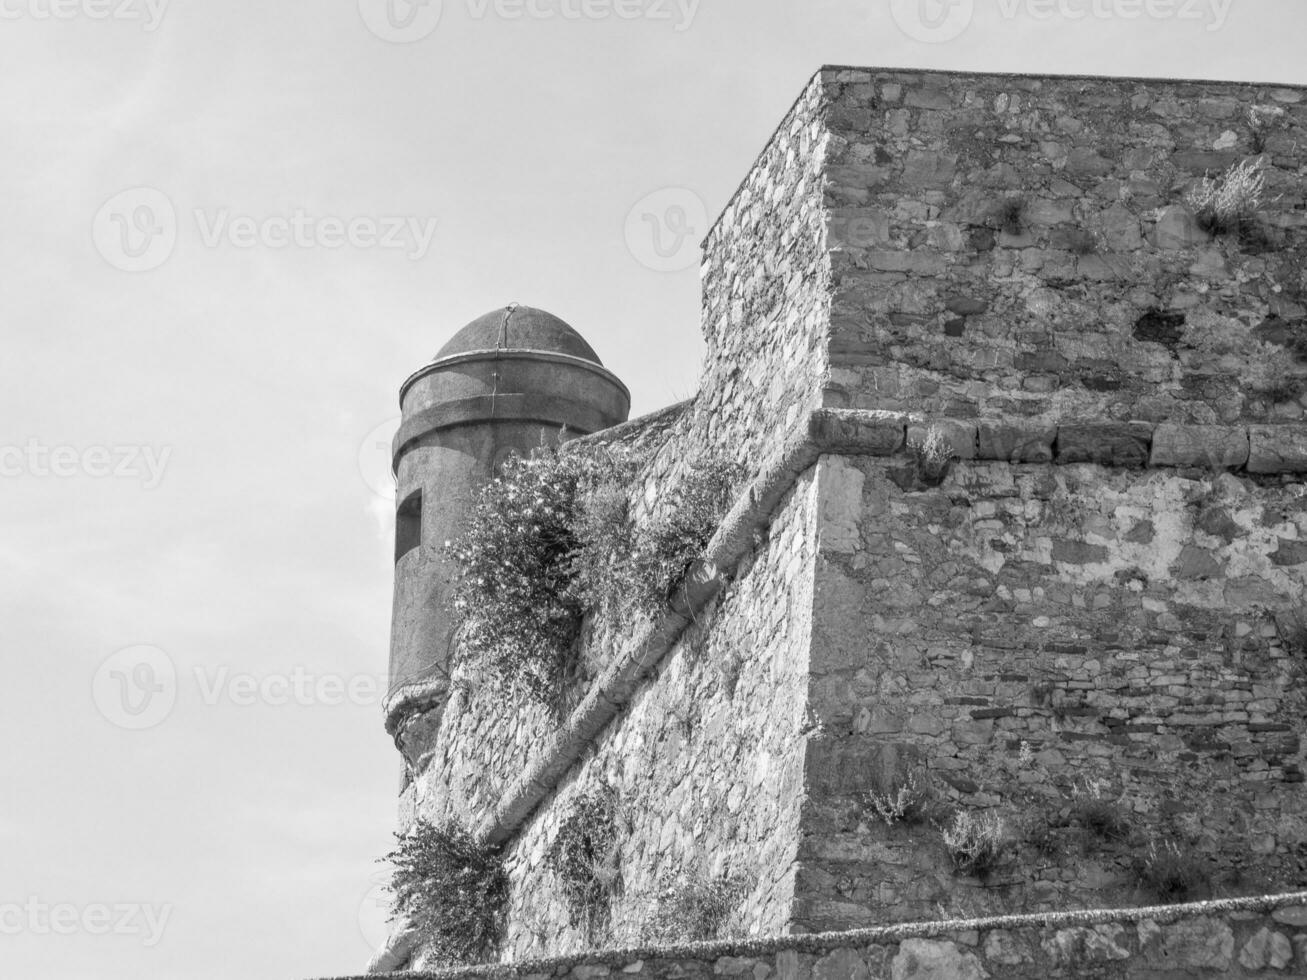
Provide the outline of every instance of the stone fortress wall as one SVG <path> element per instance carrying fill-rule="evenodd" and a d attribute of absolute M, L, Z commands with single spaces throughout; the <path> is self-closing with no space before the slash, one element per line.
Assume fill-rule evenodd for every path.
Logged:
<path fill-rule="evenodd" d="M 853 928 L 907 919 L 1142 904 L 1124 846 L 1058 847 L 1078 778 L 1098 779 L 1149 834 L 1179 836 L 1228 880 L 1240 868 L 1250 889 L 1307 884 L 1307 796 L 1303 785 L 1307 655 L 1284 640 L 1276 618 L 1303 606 L 1307 574 L 1307 443 L 1301 338 L 1307 327 L 1307 91 L 1228 83 L 1022 77 L 825 68 L 805 88 L 705 241 L 703 329 L 708 344 L 701 391 L 691 402 L 589 438 L 651 447 L 644 497 L 652 502 L 698 452 L 718 452 L 745 467 L 744 487 L 681 604 L 643 634 L 590 638 L 591 676 L 568 719 L 501 707 L 461 686 L 405 753 L 415 765 L 400 821 L 456 815 L 506 847 L 513 891 L 504 956 L 513 960 L 582 951 L 587 940 L 569 926 L 542 856 L 572 795 L 605 780 L 628 806 L 614 923 L 637 926 L 661 872 L 690 867 L 745 875 L 751 886 L 731 925 L 752 936 Z M 1022 837 L 1015 864 L 986 881 L 954 875 L 933 827 L 886 827 L 870 817 L 864 795 L 890 775 L 917 770 L 950 805 L 1003 814 Z M 1255 143 L 1265 155 L 1269 199 L 1255 237 L 1211 236 L 1198 227 L 1182 199 L 1193 179 L 1252 155 Z M 941 479 L 926 479 L 909 446 L 934 425 L 959 457 Z"/>

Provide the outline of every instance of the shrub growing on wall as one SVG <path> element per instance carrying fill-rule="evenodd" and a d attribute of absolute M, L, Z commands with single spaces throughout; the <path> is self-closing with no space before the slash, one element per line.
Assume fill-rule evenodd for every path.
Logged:
<path fill-rule="evenodd" d="M 942 838 L 947 852 L 956 870 L 962 874 L 985 877 L 1004 861 L 1008 847 L 1006 827 L 1002 818 L 991 812 L 974 813 L 964 810 L 956 813 L 951 823 L 942 829 Z"/>
<path fill-rule="evenodd" d="M 542 448 L 525 457 L 510 456 L 496 478 L 484 487 L 470 511 L 463 535 L 446 548 L 455 565 L 453 606 L 458 620 L 462 656 L 486 679 L 548 703 L 568 670 L 586 607 L 586 593 L 577 580 L 579 510 L 584 500 L 597 496 L 601 488 L 627 477 L 634 464 L 610 452 Z"/>
<path fill-rule="evenodd" d="M 617 794 L 610 786 L 602 785 L 578 795 L 566 810 L 557 833 L 545 855 L 546 864 L 559 880 L 572 925 L 582 927 L 588 939 L 596 939 L 606 932 L 610 919 L 610 900 L 621 889 L 619 807 Z"/>
<path fill-rule="evenodd" d="M 1215 178 L 1206 177 L 1187 194 L 1186 201 L 1193 210 L 1200 226 L 1214 235 L 1243 230 L 1256 216 L 1265 186 L 1264 159 L 1259 158 L 1233 165 L 1225 174 Z"/>
<path fill-rule="evenodd" d="M 665 604 L 692 564 L 704 557 L 708 543 L 730 505 L 732 486 L 737 476 L 737 468 L 714 457 L 701 457 L 690 462 L 683 477 L 660 502 L 651 520 L 635 533 L 630 575 L 639 606 L 647 614 L 651 614 Z"/>
<path fill-rule="evenodd" d="M 727 938 L 726 931 L 731 915 L 736 912 L 748 890 L 748 882 L 737 876 L 708 876 L 696 871 L 687 871 L 675 876 L 666 876 L 662 878 L 652 913 L 642 928 L 641 940 L 648 943 L 669 944 Z"/>
<path fill-rule="evenodd" d="M 508 879 L 496 852 L 477 841 L 471 833 L 453 821 L 436 825 L 420 820 L 408 835 L 396 835 L 399 846 L 385 858 L 394 866 L 391 889 L 395 897 L 395 913 L 408 918 L 438 959 L 450 965 L 492 960 L 503 937 L 505 909 L 509 892 Z"/>
<path fill-rule="evenodd" d="M 693 562 L 700 558 L 729 503 L 732 469 L 707 458 L 689 463 L 685 476 L 656 504 L 649 518 L 637 526 L 631 519 L 630 495 L 643 460 L 621 449 L 571 444 L 558 448 L 543 448 L 524 458 L 511 456 L 499 476 L 483 489 L 470 512 L 464 534 L 446 547 L 455 566 L 454 611 L 459 620 L 460 657 L 485 679 L 544 703 L 552 703 L 571 669 L 584 616 L 590 611 L 615 624 L 628 624 L 633 617 L 656 615 Z"/>
<path fill-rule="evenodd" d="M 1163 901 L 1179 901 L 1191 897 L 1193 893 L 1209 884 L 1209 878 L 1204 857 L 1192 848 L 1173 839 L 1150 840 L 1147 850 L 1137 860 L 1136 869 L 1139 881 Z"/>

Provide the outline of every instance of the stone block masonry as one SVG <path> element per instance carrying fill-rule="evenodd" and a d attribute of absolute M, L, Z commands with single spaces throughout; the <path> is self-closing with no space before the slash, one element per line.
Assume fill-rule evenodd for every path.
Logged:
<path fill-rule="evenodd" d="M 1307 182 L 1307 101 L 1301 88 L 1231 83 L 934 73 L 850 68 L 822 71 L 827 229 L 832 281 L 827 406 L 890 409 L 956 417 L 1225 424 L 1303 419 L 1303 352 L 1307 347 Z M 1259 160 L 1267 187 L 1245 234 L 1212 234 L 1199 227 L 1185 194 L 1205 176 L 1218 177 L 1237 162 Z"/>
<path fill-rule="evenodd" d="M 1064 908 L 1102 903 L 1104 895 L 1148 901 L 1138 873 L 1148 845 L 1175 841 L 1208 881 L 1263 889 L 1307 881 L 1307 795 L 1304 784 L 1303 718 L 1307 713 L 1307 657 L 1277 626 L 1276 612 L 1303 602 L 1307 562 L 1287 563 L 1307 534 L 1304 486 L 1201 471 L 1108 469 L 1096 464 L 957 462 L 937 488 L 914 486 L 911 458 L 827 455 L 818 466 L 821 553 L 817 568 L 809 699 L 825 736 L 812 742 L 795 920 L 812 928 L 833 928 L 920 917 L 939 906 L 985 912 Z M 958 883 L 935 827 L 885 827 L 866 798 L 916 772 L 948 805 L 1002 814 L 1011 837 L 1011 862 L 982 882 Z M 1091 798 L 1121 819 L 1120 839 L 1101 839 L 1078 818 Z"/>

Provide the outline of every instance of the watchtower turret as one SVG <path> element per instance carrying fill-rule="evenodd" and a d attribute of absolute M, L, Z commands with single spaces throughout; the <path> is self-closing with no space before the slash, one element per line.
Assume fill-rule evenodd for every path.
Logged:
<path fill-rule="evenodd" d="M 393 444 L 393 465 L 397 480 L 394 590 L 386 728 L 395 736 L 421 715 L 437 721 L 447 695 L 453 628 L 449 602 L 449 568 L 443 554 L 443 542 L 457 537 L 475 494 L 510 453 L 526 454 L 544 440 L 577 438 L 627 420 L 630 394 L 622 382 L 605 368 L 591 346 L 568 323 L 545 311 L 514 304 L 474 319 L 445 344 L 432 361 L 411 375 L 400 388 L 402 422 Z"/>

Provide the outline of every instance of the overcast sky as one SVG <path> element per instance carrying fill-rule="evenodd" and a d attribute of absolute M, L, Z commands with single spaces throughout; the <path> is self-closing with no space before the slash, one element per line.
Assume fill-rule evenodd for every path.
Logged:
<path fill-rule="evenodd" d="M 981 0 L 922 10 L 906 0 L 432 0 L 422 6 L 363 0 L 0 0 L 0 109 L 5 135 L 0 256 L 5 341 L 0 363 L 0 558 L 5 680 L 0 698 L 0 975 L 109 980 L 308 977 L 360 969 L 377 938 L 374 859 L 390 848 L 400 761 L 382 728 L 376 688 L 386 667 L 391 570 L 384 450 L 399 383 L 470 318 L 511 301 L 544 307 L 574 324 L 631 389 L 637 415 L 693 394 L 699 366 L 697 242 L 808 77 L 822 63 L 1307 82 L 1307 4 L 1296 0 Z"/>

